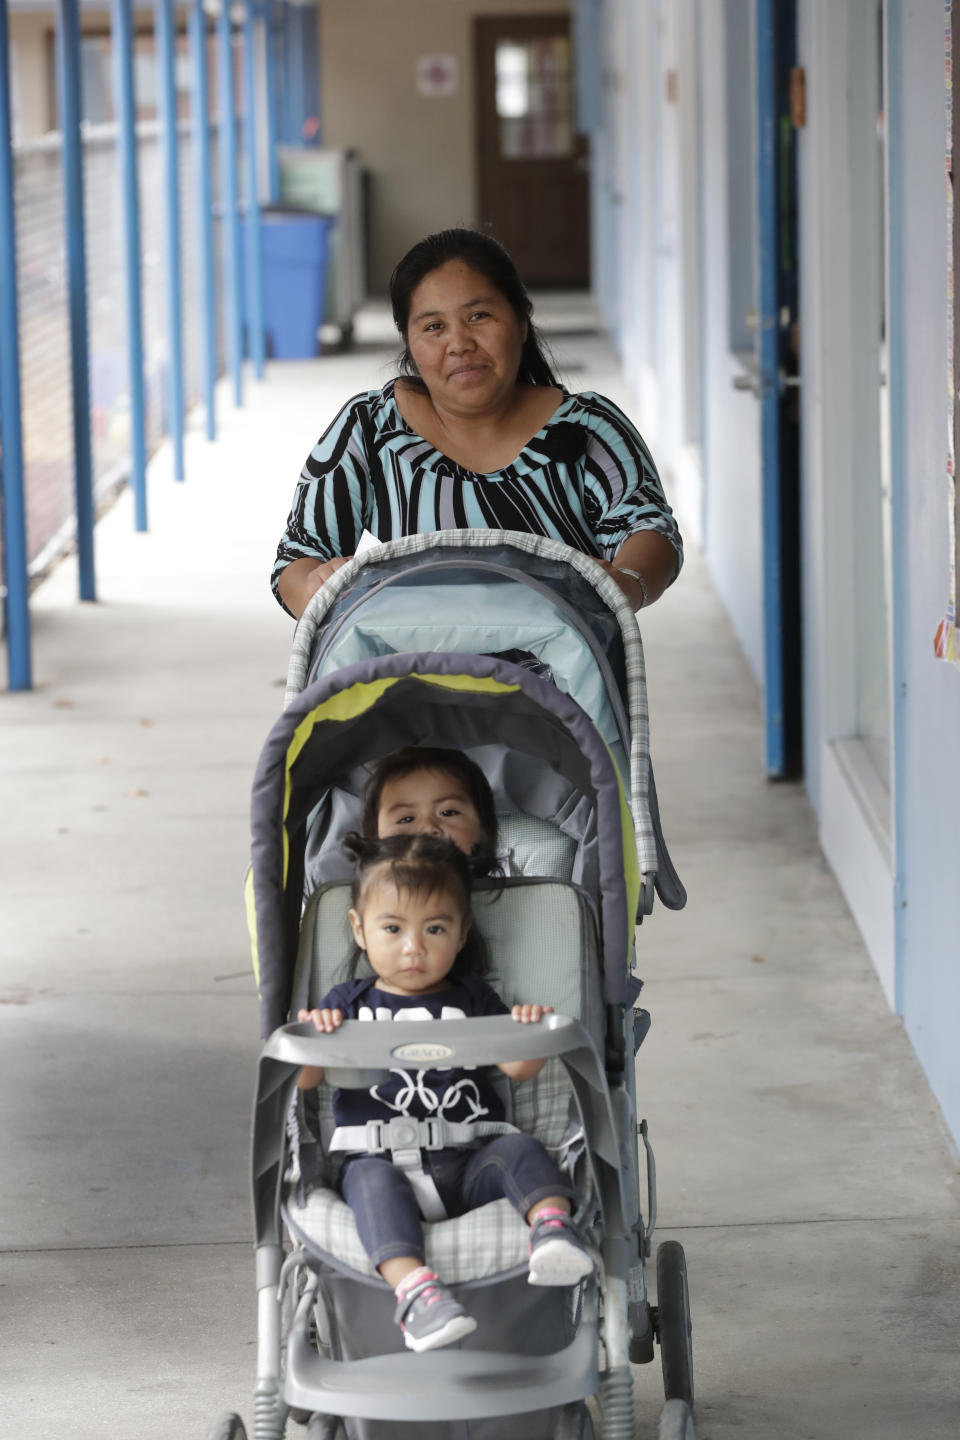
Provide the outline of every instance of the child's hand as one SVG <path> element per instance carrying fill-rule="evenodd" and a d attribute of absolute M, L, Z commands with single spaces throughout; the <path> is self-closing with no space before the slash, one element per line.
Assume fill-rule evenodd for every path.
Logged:
<path fill-rule="evenodd" d="M 343 1023 L 343 1015 L 340 1009 L 315 1008 L 311 1010 L 300 1009 L 297 1014 L 297 1022 L 312 1022 L 317 1030 L 324 1033 L 331 1033 Z M 298 1089 L 303 1090 L 312 1089 L 322 1083 L 324 1078 L 324 1070 L 320 1067 L 309 1066 L 303 1068 L 298 1079 Z"/>
<path fill-rule="evenodd" d="M 539 1021 L 543 1015 L 554 1013 L 552 1006 L 545 1006 L 538 1004 L 515 1004 L 511 1011 L 511 1018 L 523 1024 Z"/>
<path fill-rule="evenodd" d="M 538 1073 L 545 1063 L 544 1059 L 534 1059 L 530 1060 L 519 1060 L 500 1063 L 498 1068 L 511 1079 L 520 1081 L 532 1078 Z M 536 1004 L 515 1004 L 511 1010 L 511 1019 L 524 1025 L 537 1022 L 545 1015 L 554 1013 L 553 1007 Z"/>
<path fill-rule="evenodd" d="M 341 1009 L 321 1009 L 315 1008 L 311 1010 L 302 1009 L 298 1011 L 297 1020 L 301 1022 L 311 1021 L 320 1032 L 330 1033 L 339 1027 L 343 1021 L 343 1015 Z"/>

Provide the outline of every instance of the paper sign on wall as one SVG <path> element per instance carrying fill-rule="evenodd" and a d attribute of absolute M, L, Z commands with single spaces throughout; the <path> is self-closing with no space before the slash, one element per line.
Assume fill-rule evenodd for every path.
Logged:
<path fill-rule="evenodd" d="M 433 98 L 450 96 L 456 93 L 459 87 L 459 64 L 456 56 L 446 54 L 423 55 L 416 62 L 416 79 L 418 92 L 422 95 Z"/>

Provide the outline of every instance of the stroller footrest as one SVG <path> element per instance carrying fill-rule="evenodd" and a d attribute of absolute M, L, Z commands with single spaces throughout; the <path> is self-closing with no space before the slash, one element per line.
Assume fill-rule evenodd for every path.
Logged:
<path fill-rule="evenodd" d="M 546 1355 L 522 1355 L 447 1347 L 433 1352 L 389 1354 L 350 1361 L 325 1359 L 311 1343 L 305 1329 L 297 1326 L 290 1338 L 283 1398 L 291 1408 L 337 1415 L 389 1420 L 438 1421 L 524 1413 L 576 1401 L 595 1393 L 599 1384 L 597 1327 L 594 1305 L 584 1304 L 577 1335 L 565 1349 Z"/>

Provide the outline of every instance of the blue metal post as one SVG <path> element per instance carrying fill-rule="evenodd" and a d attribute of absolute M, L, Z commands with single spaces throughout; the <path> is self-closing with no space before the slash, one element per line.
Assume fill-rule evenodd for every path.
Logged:
<path fill-rule="evenodd" d="M 279 163 L 277 151 L 278 127 L 276 85 L 275 0 L 263 0 L 266 126 L 268 169 L 268 199 L 271 204 L 276 204 L 280 192 Z"/>
<path fill-rule="evenodd" d="M 777 129 L 774 0 L 756 0 L 757 190 L 758 236 L 758 356 L 761 420 L 764 641 L 765 770 L 771 778 L 785 774 L 783 634 L 783 580 L 781 559 L 780 426 L 777 168 Z"/>
<path fill-rule="evenodd" d="M 257 149 L 256 72 L 253 0 L 246 0 L 243 31 L 245 88 L 246 92 L 245 117 L 247 176 L 246 249 L 246 277 L 248 350 L 257 379 L 263 379 L 265 352 L 262 274 L 261 235 Z"/>
<path fill-rule="evenodd" d="M 241 406 L 243 402 L 243 366 L 242 321 L 243 305 L 240 224 L 237 197 L 237 152 L 231 26 L 228 2 L 223 1 L 218 18 L 218 87 L 220 110 L 221 203 L 223 238 L 224 310 L 228 369 L 233 376 L 235 405 Z"/>
<path fill-rule="evenodd" d="M 305 116 L 303 100 L 302 69 L 302 20 L 303 10 L 301 6 L 287 3 L 286 8 L 286 21 L 284 35 L 283 78 L 287 139 L 288 143 L 295 146 L 303 143 L 303 123 Z"/>
<path fill-rule="evenodd" d="M 304 140 L 318 147 L 321 143 L 319 78 L 320 74 L 318 28 L 318 6 L 301 5 L 300 10 L 300 47 L 298 56 L 301 102 L 301 134 Z M 309 118 L 315 122 L 314 127 L 308 134 L 304 124 Z"/>
<path fill-rule="evenodd" d="M 217 377 L 214 256 L 208 71 L 206 42 L 207 24 L 203 0 L 194 0 L 190 13 L 190 43 L 193 78 L 193 137 L 197 195 L 199 291 L 202 314 L 201 328 L 203 352 L 202 374 L 206 416 L 206 433 L 210 442 L 216 439 L 215 389 Z"/>
<path fill-rule="evenodd" d="M 145 407 L 143 371 L 143 353 L 141 252 L 137 168 L 136 116 L 133 62 L 133 0 L 113 0 L 112 15 L 116 97 L 126 260 L 128 353 L 131 429 L 131 484 L 134 497 L 135 527 L 138 532 L 147 530 Z"/>
<path fill-rule="evenodd" d="M 174 70 L 175 56 L 175 0 L 156 0 L 155 15 L 157 50 L 159 106 L 164 164 L 167 282 L 167 429 L 173 443 L 175 479 L 182 481 L 184 477 L 184 392 L 182 354 L 182 303 L 180 257 L 180 209 L 178 175 L 178 129 Z"/>
<path fill-rule="evenodd" d="M 7 0 L 0 0 L 0 456 L 0 491 L 2 503 L 6 627 L 9 689 L 30 690 L 32 679 L 22 438 L 17 274 L 11 118 Z"/>
<path fill-rule="evenodd" d="M 82 149 L 80 132 L 81 112 L 80 32 L 77 0 L 58 0 L 56 49 L 64 183 L 65 235 L 69 297 L 74 455 L 79 599 L 92 601 L 96 599 L 94 540 L 93 463 L 91 432 Z"/>

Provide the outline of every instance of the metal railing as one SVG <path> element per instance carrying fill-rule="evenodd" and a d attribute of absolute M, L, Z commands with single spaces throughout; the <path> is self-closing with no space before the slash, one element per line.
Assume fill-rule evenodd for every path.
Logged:
<path fill-rule="evenodd" d="M 70 405 L 71 388 L 60 135 L 55 134 L 14 147 L 22 381 L 24 470 L 30 574 L 41 573 L 70 543 L 74 529 L 73 462 Z M 83 146 L 90 359 L 90 389 L 95 492 L 100 499 L 129 474 L 130 408 L 123 233 L 116 125 L 84 126 Z M 148 452 L 156 448 L 165 430 L 168 372 L 165 296 L 164 190 L 159 125 L 152 122 L 137 126 L 144 343 L 143 364 Z M 189 123 L 178 125 L 182 273 L 184 393 L 187 409 L 201 399 L 202 352 L 197 200 Z M 215 247 L 215 293 L 219 293 L 220 246 Z M 218 352 L 223 365 L 222 325 L 218 325 Z M 220 170 L 213 160 L 215 194 Z"/>

